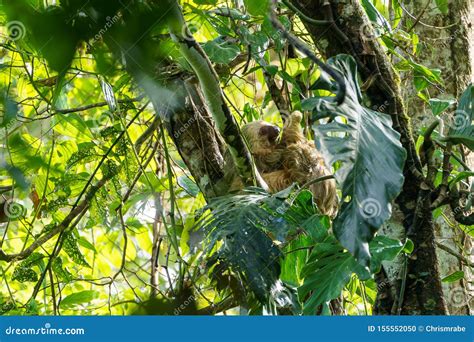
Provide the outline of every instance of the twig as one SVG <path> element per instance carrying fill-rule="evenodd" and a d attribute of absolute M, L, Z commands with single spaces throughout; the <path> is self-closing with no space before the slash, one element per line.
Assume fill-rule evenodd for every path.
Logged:
<path fill-rule="evenodd" d="M 214 315 L 218 313 L 223 312 L 240 305 L 233 297 L 229 296 L 229 297 L 216 304 L 200 309 L 197 311 L 197 315 Z"/>
<path fill-rule="evenodd" d="M 121 265 L 119 269 L 113 277 L 112 276 L 111 282 L 115 281 L 115 280 L 118 276 L 118 275 L 122 273 L 125 266 L 126 260 L 126 256 L 128 241 L 127 230 L 126 232 L 127 227 L 125 223 L 122 210 L 122 206 L 119 206 L 117 210 L 118 215 L 119 215 L 123 236 L 124 242 L 122 254 L 122 258 Z"/>
<path fill-rule="evenodd" d="M 66 114 L 80 112 L 96 108 L 108 106 L 109 105 L 108 103 L 104 101 L 105 102 L 100 102 L 93 104 L 85 105 L 80 107 L 69 109 L 54 109 L 54 113 L 50 114 L 50 115 L 34 119 L 37 120 L 49 118 L 53 116 L 58 113 L 62 114 Z M 137 97 L 130 99 L 121 99 L 116 102 L 121 103 L 123 104 L 126 103 L 140 102 L 144 97 L 144 94 Z M 48 111 L 50 109 L 46 108 L 37 113 L 40 115 Z"/>
<path fill-rule="evenodd" d="M 56 315 L 57 315 L 58 311 L 57 310 L 57 304 L 55 292 L 54 285 L 54 281 L 53 274 L 51 269 L 48 270 L 50 281 L 51 293 L 53 305 L 53 314 Z"/>
<path fill-rule="evenodd" d="M 426 4 L 423 8 L 419 15 L 418 16 L 415 20 L 415 21 L 412 25 L 407 31 L 408 33 L 412 31 L 415 27 L 418 24 L 425 13 L 430 4 L 431 0 L 428 0 Z"/>
<path fill-rule="evenodd" d="M 407 276 L 408 272 L 408 257 L 404 255 L 404 263 L 402 267 L 402 281 L 401 283 L 399 295 L 396 308 L 396 314 L 399 315 L 401 314 L 403 308 L 403 304 L 405 293 Z"/>
<path fill-rule="evenodd" d="M 453 27 L 457 25 L 457 23 L 448 25 L 446 26 L 436 26 L 425 23 L 420 20 L 418 20 L 418 23 L 422 25 L 430 28 L 439 29 L 445 29 Z M 400 0 L 399 4 L 402 9 L 407 15 L 416 20 L 417 18 L 405 8 L 402 2 Z"/>
<path fill-rule="evenodd" d="M 457 258 L 464 263 L 469 266 L 474 268 L 474 262 L 472 262 L 468 259 L 450 248 L 449 247 L 438 242 L 435 242 L 437 247 L 446 252 Z"/>

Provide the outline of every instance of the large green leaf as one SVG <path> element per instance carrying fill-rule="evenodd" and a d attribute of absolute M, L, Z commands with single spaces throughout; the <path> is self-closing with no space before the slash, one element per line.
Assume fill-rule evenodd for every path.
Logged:
<path fill-rule="evenodd" d="M 447 0 L 436 0 L 436 4 L 441 13 L 444 13 L 442 14 L 447 15 L 449 12 L 449 1 Z"/>
<path fill-rule="evenodd" d="M 441 99 L 433 98 L 429 100 L 429 104 L 433 114 L 437 116 L 443 112 L 456 102 L 456 100 L 454 99 Z"/>
<path fill-rule="evenodd" d="M 393 260 L 397 256 L 404 250 L 405 245 L 398 240 L 391 239 L 385 236 L 376 236 L 371 242 L 369 248 L 372 256 L 370 269 L 374 273 L 378 273 L 380 270 L 383 261 L 389 261 Z"/>
<path fill-rule="evenodd" d="M 447 137 L 444 140 L 452 142 L 456 144 L 463 144 L 471 150 L 474 150 L 474 84 L 471 84 L 466 90 L 460 98 L 458 108 L 454 114 Z"/>
<path fill-rule="evenodd" d="M 328 98 L 312 98 L 303 103 L 307 110 L 312 108 L 314 121 L 327 118 L 331 119 L 330 123 L 313 125 L 317 145 L 321 150 L 328 165 L 341 164 L 335 176 L 342 189 L 343 201 L 338 215 L 334 221 L 334 231 L 337 238 L 356 258 L 360 264 L 367 266 L 370 260 L 369 243 L 378 229 L 391 215 L 391 203 L 399 193 L 404 182 L 403 169 L 406 153 L 400 142 L 400 136 L 392 127 L 392 121 L 389 116 L 366 108 L 361 103 L 362 95 L 358 84 L 356 63 L 351 56 L 339 55 L 327 61 L 330 65 L 341 73 L 346 81 L 347 93 L 344 102 L 340 105 Z"/>
<path fill-rule="evenodd" d="M 304 314 L 311 314 L 315 312 L 319 306 L 339 296 L 357 266 L 357 263 L 351 254 L 344 251 L 333 236 L 328 235 L 322 242 L 318 243 L 313 250 L 309 259 L 303 270 L 304 283 L 298 290 L 300 298 L 305 302 L 303 310 Z"/>
<path fill-rule="evenodd" d="M 99 79 L 104 97 L 108 105 L 111 112 L 115 112 L 117 109 L 117 103 L 112 85 L 106 81 L 104 77 L 99 77 Z"/>
<path fill-rule="evenodd" d="M 442 282 L 447 283 L 452 283 L 460 280 L 464 278 L 465 274 L 464 271 L 455 271 L 455 272 L 447 276 L 442 279 Z"/>

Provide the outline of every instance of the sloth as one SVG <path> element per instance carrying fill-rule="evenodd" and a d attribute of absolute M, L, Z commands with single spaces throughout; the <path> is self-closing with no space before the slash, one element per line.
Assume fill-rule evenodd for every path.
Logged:
<path fill-rule="evenodd" d="M 299 112 L 295 112 L 289 116 L 288 123 L 283 129 L 280 135 L 279 127 L 261 120 L 248 123 L 242 127 L 242 132 L 247 142 L 258 171 L 269 187 L 270 192 L 278 192 L 296 183 L 302 186 L 320 177 L 332 174 L 325 165 L 324 160 L 312 141 L 307 140 L 303 133 L 300 123 L 303 115 Z M 309 185 L 309 189 L 312 193 L 320 211 L 324 214 L 334 217 L 337 211 L 337 199 L 336 184 L 333 179 L 323 181 L 314 183 Z M 239 178 L 231 185 L 231 190 L 242 189 L 242 184 Z"/>

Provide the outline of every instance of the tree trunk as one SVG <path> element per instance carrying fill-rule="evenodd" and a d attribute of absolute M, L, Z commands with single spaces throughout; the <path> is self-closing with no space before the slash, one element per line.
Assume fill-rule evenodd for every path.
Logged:
<path fill-rule="evenodd" d="M 372 80 L 367 91 L 373 106 L 379 111 L 388 113 L 392 116 L 394 127 L 401 135 L 401 141 L 408 154 L 404 172 L 405 180 L 402 192 L 397 199 L 405 231 L 411 235 L 416 245 L 412 256 L 408 261 L 406 283 L 402 282 L 405 286 L 395 286 L 396 291 L 386 291 L 385 306 L 379 313 L 398 311 L 405 314 L 448 314 L 442 293 L 442 289 L 434 243 L 434 228 L 431 211 L 427 210 L 432 202 L 424 189 L 421 164 L 417 156 L 410 122 L 407 115 L 401 93 L 400 81 L 384 51 L 377 40 L 371 39 L 363 28 L 373 29 L 359 2 L 355 1 L 328 6 L 326 1 L 292 0 L 293 4 L 302 9 L 310 18 L 333 21 L 331 25 L 317 26 L 305 21 L 306 27 L 315 43 L 326 57 L 342 53 L 350 54 L 356 59 L 362 77 L 365 81 Z M 405 295 L 399 297 L 400 291 Z M 402 298 L 401 303 L 396 300 Z"/>
<path fill-rule="evenodd" d="M 472 25 L 474 17 L 474 6 L 470 0 L 450 1 L 449 13 L 443 15 L 436 5 L 431 3 L 427 8 L 425 2 L 411 2 L 406 5 L 408 19 L 405 27 L 413 27 L 413 31 L 421 37 L 418 59 L 424 66 L 441 69 L 445 85 L 443 89 L 430 86 L 430 98 L 458 99 L 467 87 L 474 79 L 474 35 Z M 444 295 L 448 306 L 449 313 L 453 315 L 463 315 L 472 313 L 469 298 L 472 298 L 472 287 L 466 279 L 471 279 L 471 270 L 461 259 L 452 254 L 461 255 L 468 259 L 471 255 L 472 239 L 454 222 L 451 208 L 447 205 L 444 209 L 445 217 L 439 216 L 435 221 L 435 231 L 436 243 L 449 248 L 436 248 L 437 255 L 440 261 L 440 272 L 442 278 L 460 270 L 464 270 L 465 277 L 459 281 L 443 284 Z M 406 78 L 403 89 L 407 90 L 404 96 L 409 108 L 413 108 L 413 124 L 415 133 L 422 126 L 428 126 L 434 119 L 430 109 L 426 102 L 415 96 L 416 92 L 414 88 L 412 78 Z M 410 15 L 420 19 L 414 27 L 414 20 Z M 471 155 L 470 167 L 474 165 Z M 452 112 L 445 115 L 452 115 Z"/>
<path fill-rule="evenodd" d="M 166 126 L 169 134 L 176 146 L 180 155 L 188 168 L 197 184 L 207 199 L 227 194 L 229 186 L 225 178 L 225 170 L 231 166 L 226 166 L 224 158 L 226 146 L 223 140 L 215 128 L 212 118 L 207 111 L 203 101 L 200 89 L 197 83 L 190 78 L 186 81 L 181 81 L 180 89 L 183 89 L 184 97 L 182 99 L 183 107 L 180 109 L 175 109 L 170 115 L 166 115 L 167 119 Z"/>

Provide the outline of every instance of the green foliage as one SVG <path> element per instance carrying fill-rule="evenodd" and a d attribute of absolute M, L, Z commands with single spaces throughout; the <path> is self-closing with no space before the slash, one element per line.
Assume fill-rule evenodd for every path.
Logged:
<path fill-rule="evenodd" d="M 228 64 L 233 60 L 240 54 L 240 50 L 239 46 L 225 41 L 220 37 L 215 40 L 207 42 L 202 46 L 204 50 L 212 62 L 220 64 Z"/>
<path fill-rule="evenodd" d="M 251 0 L 244 0 L 245 5 L 249 13 L 253 15 L 259 16 L 263 16 L 267 14 L 268 13 L 270 0 L 253 1 Z"/>
<path fill-rule="evenodd" d="M 448 0 L 436 0 L 436 4 L 441 13 L 445 15 L 449 13 L 449 4 Z"/>
<path fill-rule="evenodd" d="M 75 237 L 73 233 L 71 232 L 72 233 L 67 233 L 64 238 L 64 244 L 63 246 L 64 250 L 69 257 L 77 264 L 83 266 L 90 267 L 80 250 Z"/>
<path fill-rule="evenodd" d="M 180 2 L 190 30 L 216 68 L 228 106 L 239 124 L 262 119 L 280 123 L 269 81 L 274 81 L 292 109 L 314 111 L 313 118 L 322 122 L 304 127 L 308 138 L 313 134 L 336 171 L 342 203 L 340 214 L 334 221 L 319 213 L 310 192 L 293 186 L 273 196 L 256 188 L 209 201 L 196 180 L 193 165 L 182 160 L 182 149 L 162 130 L 173 124 L 172 115 L 192 108 L 203 111 L 180 90 L 194 84 L 193 70 L 171 38 L 169 28 L 175 26 L 186 42 L 192 41 L 179 23 L 170 22 L 168 12 L 175 0 L 141 1 L 66 0 L 49 7 L 42 1 L 4 0 L 1 14 L 5 21 L 0 52 L 0 203 L 8 203 L 14 211 L 0 211 L 0 270 L 3 284 L 0 288 L 0 314 L 25 315 L 218 314 L 246 309 L 249 314 L 330 314 L 329 302 L 343 295 L 345 313 L 358 314 L 361 306 L 370 312 L 378 289 L 373 277 L 380 271 L 382 262 L 412 253 L 416 247 L 410 240 L 401 242 L 375 233 L 390 214 L 390 204 L 401 188 L 404 153 L 388 116 L 365 108 L 354 60 L 340 55 L 328 61 L 345 77 L 349 92 L 343 105 L 338 107 L 326 97 L 335 86 L 311 61 L 289 47 L 283 33 L 275 29 L 268 18 L 269 1 L 244 1 L 238 8 L 231 2 L 212 0 L 185 0 Z M 436 119 L 441 119 L 455 101 L 430 97 L 432 87 L 443 87 L 443 75 L 435 68 L 428 68 L 416 57 L 424 39 L 414 31 L 405 32 L 405 15 L 398 0 L 391 1 L 395 18 L 389 18 L 388 3 L 361 1 L 376 31 L 374 35 L 398 61 L 393 68 L 413 77 L 417 95 L 429 104 Z M 472 147 L 472 85 L 459 100 L 458 109 L 446 135 L 434 132 L 434 140 Z M 449 189 L 467 185 L 473 173 L 454 160 L 460 154 L 453 150 L 453 172 L 449 176 Z M 308 34 L 298 18 L 285 9 L 279 19 L 286 29 L 303 38 Z M 465 274 L 458 270 L 444 278 L 445 283 L 459 281 Z M 214 158 L 208 150 L 194 151 L 198 158 Z M 376 201 L 376 213 L 363 205 L 368 198 Z M 441 13 L 446 13 L 446 1 L 436 1 Z M 443 175 L 440 167 L 434 184 L 440 185 Z M 200 131 L 214 127 L 200 122 Z M 216 156 L 217 163 L 224 163 L 222 156 Z M 18 254 L 11 262 L 3 259 Z M 196 123 L 190 116 L 187 125 Z"/>
<path fill-rule="evenodd" d="M 334 236 L 327 231 L 329 227 L 319 224 L 314 224 L 314 218 L 310 218 L 303 226 L 313 238 L 311 252 L 302 271 L 304 281 L 302 285 L 299 289 L 300 298 L 305 300 L 303 313 L 308 314 L 315 314 L 320 306 L 338 297 L 348 283 L 354 273 L 362 280 L 368 280 L 370 277 L 368 270 L 364 269 L 349 252 L 344 249 Z M 379 273 L 382 261 L 391 261 L 403 251 L 403 245 L 398 241 L 382 236 L 377 236 L 370 244 L 369 248 L 372 256 L 370 273 Z"/>
<path fill-rule="evenodd" d="M 458 281 L 464 278 L 465 274 L 463 271 L 457 271 L 443 278 L 442 281 L 446 283 L 450 283 Z"/>
<path fill-rule="evenodd" d="M 315 314 L 322 305 L 339 296 L 355 272 L 363 280 L 370 279 L 370 273 L 358 264 L 353 256 L 341 246 L 333 234 L 329 232 L 329 221 L 318 213 L 310 192 L 291 192 L 291 188 L 273 196 L 249 189 L 246 194 L 230 196 L 219 199 L 209 205 L 210 213 L 201 219 L 199 226 L 206 234 L 205 249 L 209 256 L 208 265 L 214 273 L 222 274 L 231 269 L 242 277 L 242 284 L 255 294 L 263 305 L 271 300 L 276 300 L 274 290 L 279 285 L 279 278 L 289 285 L 298 287 L 299 301 L 304 304 L 304 314 Z M 401 253 L 404 247 L 400 242 L 380 235 L 371 242 L 370 247 L 372 258 L 371 272 L 379 272 L 383 260 L 392 260 Z M 289 234 L 297 234 L 300 228 L 306 233 L 281 251 L 270 238 L 285 241 Z M 290 295 L 284 301 L 293 302 Z M 297 306 L 293 306 L 293 310 L 300 310 Z"/>
<path fill-rule="evenodd" d="M 453 100 L 450 100 L 438 99 L 434 98 L 429 100 L 429 104 L 431 108 L 433 115 L 437 116 L 439 115 L 447 109 L 453 104 L 457 101 Z"/>
<path fill-rule="evenodd" d="M 369 18 L 377 27 L 382 28 L 388 32 L 391 32 L 391 26 L 387 19 L 382 15 L 370 0 L 362 0 L 362 4 Z"/>

